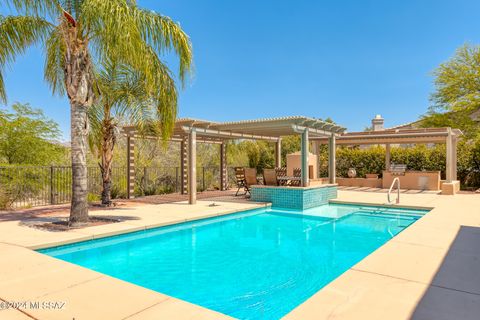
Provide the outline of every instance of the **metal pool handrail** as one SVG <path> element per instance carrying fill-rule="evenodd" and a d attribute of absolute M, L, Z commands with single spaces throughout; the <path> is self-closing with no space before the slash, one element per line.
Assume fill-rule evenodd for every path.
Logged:
<path fill-rule="evenodd" d="M 388 192 L 388 203 L 391 203 L 391 194 L 392 190 L 395 185 L 395 182 L 397 182 L 397 193 L 396 204 L 399 204 L 400 202 L 400 180 L 397 176 L 396 178 L 394 178 Z"/>

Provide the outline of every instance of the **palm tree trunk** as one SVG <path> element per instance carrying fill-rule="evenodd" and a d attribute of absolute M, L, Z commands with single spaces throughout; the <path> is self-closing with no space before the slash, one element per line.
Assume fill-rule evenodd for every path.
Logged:
<path fill-rule="evenodd" d="M 88 221 L 88 205 L 87 198 L 88 190 L 86 154 L 87 150 L 87 137 L 88 127 L 87 108 L 85 105 L 71 101 L 71 150 L 72 172 L 72 198 L 70 216 L 70 224 L 83 223 Z"/>
<path fill-rule="evenodd" d="M 102 128 L 102 134 L 103 138 L 101 147 L 102 157 L 101 169 L 103 186 L 102 193 L 101 197 L 102 205 L 111 205 L 111 197 L 112 175 L 113 153 L 114 148 L 115 144 L 115 133 L 114 135 L 115 125 L 112 123 L 112 119 L 107 116 L 103 121 Z"/>
<path fill-rule="evenodd" d="M 72 172 L 72 197 L 69 224 L 83 223 L 88 221 L 87 182 L 87 165 L 86 161 L 87 149 L 87 136 L 89 130 L 87 112 L 88 108 L 92 105 L 94 97 L 93 90 L 93 73 L 90 55 L 89 54 L 87 41 L 78 36 L 77 31 L 77 27 L 73 24 L 66 24 L 65 29 L 64 38 L 66 46 L 65 59 L 65 84 L 71 107 L 71 150 Z"/>

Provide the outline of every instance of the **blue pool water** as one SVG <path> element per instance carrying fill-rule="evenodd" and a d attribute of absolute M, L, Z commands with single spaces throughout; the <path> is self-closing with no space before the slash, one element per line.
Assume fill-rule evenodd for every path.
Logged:
<path fill-rule="evenodd" d="M 303 212 L 275 209 L 260 209 L 209 219 L 69 245 L 41 250 L 45 254 L 89 268 L 147 288 L 203 306 L 240 319 L 278 319 L 300 304 L 316 292 L 401 231 L 423 215 L 425 211 L 404 210 L 331 204 L 307 210 Z"/>

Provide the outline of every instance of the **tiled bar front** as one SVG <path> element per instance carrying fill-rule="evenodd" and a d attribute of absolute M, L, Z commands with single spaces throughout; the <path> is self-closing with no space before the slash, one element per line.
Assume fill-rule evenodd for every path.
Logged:
<path fill-rule="evenodd" d="M 325 204 L 327 204 L 329 200 L 337 197 L 337 185 L 322 185 L 303 188 L 304 187 L 287 187 L 265 186 L 252 186 L 251 191 L 251 200 L 261 202 L 271 202 L 274 207 L 293 209 L 302 210 Z"/>

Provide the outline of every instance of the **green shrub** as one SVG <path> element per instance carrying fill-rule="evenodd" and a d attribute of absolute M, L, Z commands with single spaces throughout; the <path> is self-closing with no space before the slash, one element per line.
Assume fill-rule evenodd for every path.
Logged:
<path fill-rule="evenodd" d="M 417 145 L 405 147 L 393 147 L 391 150 L 391 163 L 405 164 L 408 170 L 427 171 L 441 171 L 441 179 L 445 179 L 446 158 L 445 160 L 446 148 L 444 144 L 433 145 L 435 146 Z M 357 172 L 357 177 L 364 177 L 368 173 L 373 173 L 381 175 L 385 167 L 385 148 L 382 146 L 374 146 L 374 147 L 362 149 L 358 147 L 339 147 L 336 152 L 337 166 L 337 175 L 341 177 L 347 177 L 349 168 L 355 168 Z M 480 188 L 480 140 L 476 141 L 471 141 L 461 140 L 458 145 L 457 156 L 457 177 L 460 181 L 463 189 Z M 320 155 L 320 176 L 328 176 L 328 152 L 324 148 Z"/>
<path fill-rule="evenodd" d="M 95 193 L 89 192 L 87 195 L 87 199 L 88 203 L 92 203 L 95 202 L 100 201 L 100 197 L 99 195 Z"/>
<path fill-rule="evenodd" d="M 123 199 L 127 198 L 127 192 L 125 187 L 122 188 L 122 184 L 119 184 L 113 183 L 111 189 L 111 198 L 114 199 Z"/>

